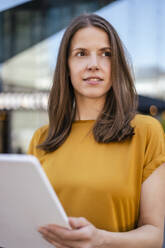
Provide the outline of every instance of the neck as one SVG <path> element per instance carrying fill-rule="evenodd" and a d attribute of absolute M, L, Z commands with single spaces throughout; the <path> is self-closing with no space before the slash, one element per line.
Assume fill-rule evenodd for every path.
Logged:
<path fill-rule="evenodd" d="M 76 97 L 76 115 L 75 120 L 96 120 L 98 116 L 103 108 L 105 99 L 101 99 L 83 98 Z"/>

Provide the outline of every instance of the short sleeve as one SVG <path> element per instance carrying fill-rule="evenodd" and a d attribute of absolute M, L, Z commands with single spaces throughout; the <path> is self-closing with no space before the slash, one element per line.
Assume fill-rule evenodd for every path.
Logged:
<path fill-rule="evenodd" d="M 34 133 L 29 145 L 28 149 L 27 154 L 34 155 L 36 148 L 36 143 L 37 143 L 36 141 L 37 137 L 37 133 L 36 132 Z"/>
<path fill-rule="evenodd" d="M 159 121 L 154 118 L 150 118 L 149 123 L 147 123 L 147 131 L 146 146 L 144 158 L 143 174 L 142 178 L 142 182 L 143 182 L 151 175 L 154 170 L 164 163 L 165 163 L 165 134 L 161 125 Z"/>
<path fill-rule="evenodd" d="M 40 128 L 35 131 L 33 136 L 30 142 L 28 149 L 27 154 L 35 156 L 38 158 L 40 158 L 44 153 L 44 151 L 36 147 L 43 142 L 46 136 L 45 137 L 47 130 L 47 126 L 44 126 Z"/>

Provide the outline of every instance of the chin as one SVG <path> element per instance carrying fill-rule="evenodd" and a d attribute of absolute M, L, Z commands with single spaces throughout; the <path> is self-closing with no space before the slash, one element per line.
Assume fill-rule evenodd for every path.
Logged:
<path fill-rule="evenodd" d="M 83 93 L 84 97 L 93 98 L 100 98 L 104 97 L 107 93 L 108 92 L 100 92 L 100 90 L 98 91 L 85 92 L 84 95 Z"/>
<path fill-rule="evenodd" d="M 89 94 L 83 95 L 84 98 L 93 99 L 97 99 L 105 97 L 105 94 L 96 94 L 92 93 L 94 94 Z"/>
<path fill-rule="evenodd" d="M 81 98 L 91 99 L 95 99 L 104 98 L 106 95 L 108 91 L 107 89 L 107 91 L 98 89 L 94 90 L 95 89 L 90 90 L 89 89 L 80 91 L 77 90 L 75 93 L 75 95 L 79 96 Z"/>

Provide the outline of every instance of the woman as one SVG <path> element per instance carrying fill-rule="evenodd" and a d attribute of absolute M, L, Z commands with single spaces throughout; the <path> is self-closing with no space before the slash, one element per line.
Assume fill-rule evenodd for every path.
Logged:
<path fill-rule="evenodd" d="M 50 93 L 48 110 L 49 114 L 49 125 L 42 127 L 35 132 L 29 148 L 29 154 L 35 155 L 40 161 L 64 208 L 68 216 L 75 216 L 68 219 L 73 230 L 67 229 L 54 225 L 39 228 L 39 231 L 46 240 L 58 248 L 73 247 L 97 247 L 101 248 L 110 247 L 123 247 L 156 248 L 161 247 L 163 240 L 164 212 L 165 198 L 165 143 L 164 134 L 159 122 L 151 117 L 136 114 L 137 98 L 132 77 L 124 52 L 121 41 L 113 27 L 105 19 L 93 14 L 85 14 L 76 18 L 65 31 L 59 51 L 52 89 Z"/>

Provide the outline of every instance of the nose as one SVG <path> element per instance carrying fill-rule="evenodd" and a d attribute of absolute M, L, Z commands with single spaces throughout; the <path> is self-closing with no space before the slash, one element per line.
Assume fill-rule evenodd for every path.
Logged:
<path fill-rule="evenodd" d="M 97 56 L 98 55 L 91 55 L 89 58 L 87 66 L 87 69 L 91 71 L 92 70 L 99 70 L 99 62 Z"/>

